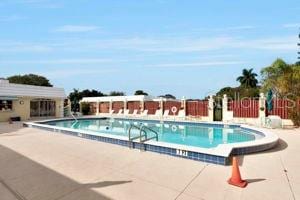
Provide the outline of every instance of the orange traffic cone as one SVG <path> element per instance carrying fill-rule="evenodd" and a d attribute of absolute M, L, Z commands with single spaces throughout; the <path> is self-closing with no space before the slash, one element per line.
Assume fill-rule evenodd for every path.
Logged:
<path fill-rule="evenodd" d="M 228 181 L 229 184 L 236 186 L 241 187 L 243 188 L 247 186 L 247 181 L 243 180 L 242 180 L 239 169 L 238 160 L 236 157 L 233 157 L 232 160 L 232 175 L 230 179 Z"/>

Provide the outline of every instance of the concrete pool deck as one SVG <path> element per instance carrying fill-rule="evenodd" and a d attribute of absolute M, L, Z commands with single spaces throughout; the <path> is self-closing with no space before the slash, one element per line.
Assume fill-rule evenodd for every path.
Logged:
<path fill-rule="evenodd" d="M 21 123 L 16 123 L 12 125 L 5 123 L 0 123 L 0 200 L 22 199 L 33 200 L 95 200 L 121 199 L 135 200 L 148 199 L 161 200 L 176 199 L 180 200 L 213 199 L 268 199 L 272 200 L 279 199 L 300 199 L 300 129 L 284 130 L 271 130 L 281 138 L 280 143 L 275 149 L 265 152 L 243 156 L 241 169 L 242 177 L 250 182 L 246 188 L 242 189 L 226 184 L 231 172 L 231 167 L 211 164 L 154 153 L 128 149 L 121 146 L 84 139 L 61 134 L 55 134 L 42 130 L 22 127 Z"/>

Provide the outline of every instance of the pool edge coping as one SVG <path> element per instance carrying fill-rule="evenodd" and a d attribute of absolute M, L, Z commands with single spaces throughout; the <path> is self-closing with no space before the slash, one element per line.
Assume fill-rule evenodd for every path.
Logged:
<path fill-rule="evenodd" d="M 269 145 L 276 145 L 279 139 L 277 135 L 271 132 L 264 129 L 247 125 L 241 124 L 214 122 L 208 122 L 186 121 L 188 120 L 183 121 L 163 120 L 165 122 L 174 122 L 200 124 L 207 124 L 229 126 L 237 126 L 243 129 L 258 132 L 265 136 L 257 140 L 245 142 L 237 143 L 224 144 L 220 144 L 216 147 L 210 148 L 195 147 L 177 144 L 155 141 L 148 141 L 144 143 L 146 144 L 170 148 L 194 152 L 211 155 L 225 157 L 229 158 L 234 150 L 237 151 L 240 149 L 246 149 L 264 146 Z M 56 127 L 51 125 L 41 124 L 50 121 L 56 121 L 75 120 L 72 118 L 57 118 L 55 119 L 50 119 L 42 120 L 31 122 L 23 122 L 28 126 L 37 126 L 50 129 L 57 130 L 61 130 L 65 131 L 91 135 L 105 137 L 113 139 L 122 140 L 128 140 L 128 138 L 123 136 L 119 136 L 107 134 L 91 131 L 72 129 L 73 128 Z M 101 119 L 108 118 L 104 116 L 102 117 L 99 116 L 95 117 L 81 117 L 77 119 Z M 134 120 L 134 119 L 138 120 L 153 121 L 161 121 L 159 120 L 151 119 L 147 119 L 129 118 L 129 120 Z M 114 119 L 122 119 L 118 117 Z M 253 153 L 258 151 L 253 150 Z"/>

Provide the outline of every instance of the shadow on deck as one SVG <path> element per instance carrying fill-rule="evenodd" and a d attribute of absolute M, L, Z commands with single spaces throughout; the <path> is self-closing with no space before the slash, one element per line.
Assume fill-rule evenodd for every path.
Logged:
<path fill-rule="evenodd" d="M 131 182 L 130 180 L 110 181 L 106 181 L 94 183 L 83 184 L 79 183 L 52 170 L 4 146 L 0 145 L 0 191 L 6 191 L 1 193 L 1 199 L 7 196 L 14 196 L 15 199 L 22 200 L 34 200 L 32 199 L 40 200 L 49 199 L 47 200 L 56 199 L 69 199 L 68 196 L 76 191 L 80 191 L 80 195 L 72 195 L 70 196 L 72 200 L 80 199 L 91 200 L 109 200 L 110 198 L 94 191 L 90 188 L 96 188 L 107 187 L 115 185 L 124 184 Z"/>

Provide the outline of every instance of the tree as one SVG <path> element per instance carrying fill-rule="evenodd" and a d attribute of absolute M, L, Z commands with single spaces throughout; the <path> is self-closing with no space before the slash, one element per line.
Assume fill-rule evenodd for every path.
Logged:
<path fill-rule="evenodd" d="M 286 91 L 283 90 L 285 90 L 282 86 L 283 82 L 287 82 L 288 78 L 291 74 L 293 70 L 291 65 L 287 64 L 286 62 L 281 59 L 276 59 L 270 66 L 266 67 L 261 70 L 262 79 L 262 88 L 263 92 L 265 92 L 271 89 L 274 90 L 277 95 L 285 95 Z M 289 85 L 289 82 L 285 84 Z"/>
<path fill-rule="evenodd" d="M 225 87 L 221 89 L 216 93 L 216 95 L 218 98 L 222 98 L 224 94 L 226 94 L 228 98 L 228 99 L 235 100 L 241 99 L 245 97 L 254 98 L 259 97 L 260 89 L 260 87 L 251 88 L 239 87 Z"/>
<path fill-rule="evenodd" d="M 256 80 L 257 74 L 253 72 L 253 68 L 248 70 L 247 69 L 243 69 L 242 75 L 237 78 L 236 80 L 239 81 L 242 87 L 251 88 L 255 88 L 257 86 L 258 82 L 257 78 Z"/>
<path fill-rule="evenodd" d="M 96 97 L 107 96 L 104 94 L 100 91 L 94 90 L 90 90 L 86 89 L 81 92 L 82 97 Z"/>
<path fill-rule="evenodd" d="M 73 89 L 73 93 L 72 91 L 69 95 L 69 98 L 71 102 L 71 110 L 75 112 L 79 111 L 79 101 L 84 97 L 96 97 L 107 96 L 104 94 L 100 91 L 94 90 L 90 90 L 86 89 L 82 91 L 80 91 L 77 89 Z"/>
<path fill-rule="evenodd" d="M 147 93 L 142 90 L 139 90 L 135 91 L 134 95 L 143 95 L 148 96 L 148 93 Z"/>
<path fill-rule="evenodd" d="M 116 91 L 111 91 L 109 94 L 109 96 L 125 96 L 125 93 L 124 92 Z"/>
<path fill-rule="evenodd" d="M 300 67 L 299 63 L 292 64 L 288 64 L 281 59 L 277 59 L 269 66 L 262 69 L 261 72 L 263 79 L 262 83 L 262 87 L 264 92 L 270 90 L 274 91 L 276 96 L 282 98 L 288 98 L 288 100 L 296 102 L 300 100 Z M 300 108 L 298 106 L 289 109 L 289 116 L 293 121 L 295 125 L 300 126 Z"/>
<path fill-rule="evenodd" d="M 40 86 L 53 87 L 53 86 L 46 77 L 33 74 L 29 74 L 25 75 L 19 75 L 11 76 L 6 79 L 8 79 L 10 83 L 20 84 L 24 84 L 31 85 Z"/>
<path fill-rule="evenodd" d="M 158 96 L 161 97 L 169 99 L 176 99 L 176 97 L 174 95 L 170 94 L 164 94 L 166 95 L 162 95 Z"/>
<path fill-rule="evenodd" d="M 79 102 L 82 98 L 82 96 L 81 92 L 77 89 L 73 89 L 73 90 L 74 91 L 69 94 L 69 98 L 71 102 L 71 110 L 74 112 L 78 112 L 79 110 Z"/>

